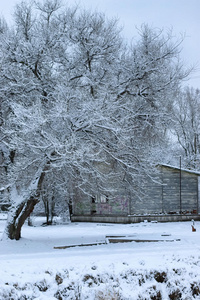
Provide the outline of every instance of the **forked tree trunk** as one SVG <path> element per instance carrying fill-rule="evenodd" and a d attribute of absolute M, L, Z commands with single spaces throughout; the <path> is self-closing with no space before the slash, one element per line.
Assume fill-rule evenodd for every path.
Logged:
<path fill-rule="evenodd" d="M 21 230 L 23 225 L 26 220 L 30 215 L 34 209 L 35 205 L 39 202 L 39 197 L 43 180 L 45 175 L 45 170 L 47 169 L 47 165 L 43 170 L 40 175 L 39 180 L 37 180 L 37 186 L 35 194 L 35 197 L 31 196 L 28 200 L 24 200 L 18 204 L 13 203 L 13 206 L 12 206 L 10 211 L 9 211 L 7 223 L 6 228 L 4 233 L 4 237 L 13 240 L 13 239 L 18 240 L 21 238 Z"/>
<path fill-rule="evenodd" d="M 13 212 L 11 208 L 10 216 L 10 220 L 8 220 L 7 229 L 6 227 L 7 236 L 8 238 L 14 240 L 12 239 L 19 240 L 21 237 L 21 230 L 23 225 L 25 221 L 30 215 L 33 210 L 35 205 L 38 203 L 38 200 L 32 197 L 30 197 L 30 199 L 28 201 L 20 203 L 15 209 Z"/>

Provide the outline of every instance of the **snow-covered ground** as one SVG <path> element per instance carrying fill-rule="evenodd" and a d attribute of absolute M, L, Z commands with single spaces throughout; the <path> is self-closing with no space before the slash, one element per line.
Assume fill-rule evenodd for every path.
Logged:
<path fill-rule="evenodd" d="M 83 223 L 74 223 L 66 225 L 58 225 L 45 227 L 41 226 L 40 220 L 34 219 L 34 227 L 23 226 L 22 239 L 18 241 L 0 241 L 0 300 L 7 299 L 19 300 L 32 299 L 45 300 L 66 299 L 97 300 L 110 299 L 145 300 L 152 299 L 156 300 L 163 299 L 200 299 L 200 222 L 195 222 L 196 232 L 192 232 L 192 222 L 164 223 L 150 223 L 146 222 L 125 225 L 117 224 Z M 63 249 L 55 249 L 54 247 L 105 242 L 105 236 L 117 236 L 115 235 L 127 236 L 136 240 L 154 240 L 154 242 L 134 242 L 75 247 Z M 5 221 L 0 214 L 0 234 L 4 231 Z"/>

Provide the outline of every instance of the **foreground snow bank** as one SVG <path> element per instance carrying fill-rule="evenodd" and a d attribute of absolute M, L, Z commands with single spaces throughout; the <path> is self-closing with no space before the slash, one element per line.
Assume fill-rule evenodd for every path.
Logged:
<path fill-rule="evenodd" d="M 161 269 L 150 269 L 146 268 L 145 263 L 141 261 L 141 268 L 136 269 L 132 267 L 126 262 L 113 264 L 109 265 L 106 269 L 97 263 L 81 268 L 75 267 L 68 269 L 63 268 L 59 272 L 54 269 L 48 269 L 42 272 L 34 273 L 32 280 L 25 281 L 23 277 L 23 271 L 20 278 L 14 278 L 8 282 L 1 282 L 0 299 L 10 299 L 14 300 L 33 299 L 57 299 L 62 300 L 66 299 L 95 300 L 109 299 L 146 300 L 151 299 L 155 300 L 164 299 L 180 299 L 184 300 L 195 299 L 200 299 L 200 276 L 199 272 L 200 262 L 199 257 L 190 257 L 185 260 L 174 256 L 171 261 L 168 261 L 168 266 Z"/>

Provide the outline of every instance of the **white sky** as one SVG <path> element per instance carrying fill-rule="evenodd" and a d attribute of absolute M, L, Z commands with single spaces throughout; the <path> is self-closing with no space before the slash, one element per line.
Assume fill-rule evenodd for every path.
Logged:
<path fill-rule="evenodd" d="M 139 27 L 142 23 L 146 23 L 153 27 L 157 27 L 165 29 L 173 28 L 174 34 L 178 37 L 180 33 L 187 35 L 182 45 L 182 59 L 189 65 L 197 65 L 196 72 L 192 74 L 189 83 L 192 86 L 196 88 L 200 88 L 200 11 L 200 0 L 76 0 L 63 0 L 63 3 L 71 5 L 78 3 L 83 7 L 95 10 L 103 11 L 109 18 L 114 17 L 119 17 L 119 23 L 124 27 L 123 31 L 126 38 L 130 39 L 136 35 L 136 26 Z M 7 21 L 11 20 L 11 16 L 15 3 L 19 3 L 19 0 L 0 0 L 0 14 L 4 16 Z"/>

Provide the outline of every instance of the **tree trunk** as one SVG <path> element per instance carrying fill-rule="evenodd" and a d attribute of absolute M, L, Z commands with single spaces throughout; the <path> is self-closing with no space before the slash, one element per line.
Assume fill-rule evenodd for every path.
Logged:
<path fill-rule="evenodd" d="M 35 206 L 38 202 L 38 200 L 32 197 L 30 197 L 30 199 L 28 201 L 20 203 L 17 208 L 13 209 L 13 212 L 11 208 L 11 216 L 9 221 L 8 222 L 6 230 L 8 238 L 14 240 L 12 239 L 19 240 L 21 237 L 21 229 L 25 221 L 29 216 L 33 210 Z"/>
<path fill-rule="evenodd" d="M 71 221 L 71 217 L 73 213 L 72 201 L 71 196 L 68 203 L 69 215 Z"/>
<path fill-rule="evenodd" d="M 44 197 L 43 201 L 44 205 L 46 218 L 46 223 L 45 221 L 44 225 L 52 225 L 53 221 L 54 213 L 55 202 L 54 197 L 53 195 L 51 199 L 47 198 L 49 197 Z"/>
<path fill-rule="evenodd" d="M 13 204 L 9 212 L 6 228 L 4 234 L 5 237 L 10 239 L 13 240 L 13 239 L 18 240 L 21 238 L 21 230 L 23 225 L 26 220 L 30 215 L 34 209 L 35 205 L 39 202 L 39 198 L 41 190 L 42 183 L 44 179 L 45 173 L 46 170 L 48 165 L 43 169 L 45 170 L 40 173 L 39 179 L 35 179 L 37 180 L 37 188 L 35 193 L 35 197 L 31 196 L 28 200 L 24 199 L 19 204 L 15 204 L 14 200 L 13 199 Z M 33 192 L 30 187 L 30 193 Z"/>

